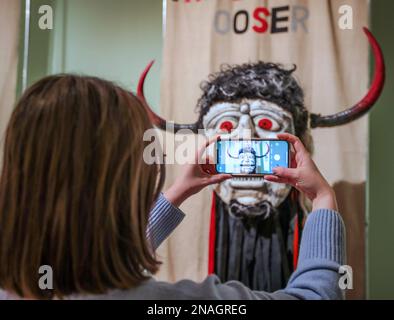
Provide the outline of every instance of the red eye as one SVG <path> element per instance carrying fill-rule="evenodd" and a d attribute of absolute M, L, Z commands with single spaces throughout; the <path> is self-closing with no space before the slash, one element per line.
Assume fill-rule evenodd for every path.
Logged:
<path fill-rule="evenodd" d="M 263 129 L 266 130 L 271 130 L 273 126 L 273 124 L 271 120 L 266 118 L 261 119 L 258 123 L 258 126 Z"/>
<path fill-rule="evenodd" d="M 223 131 L 231 132 L 233 128 L 233 123 L 230 121 L 223 121 L 220 125 L 220 129 Z"/>

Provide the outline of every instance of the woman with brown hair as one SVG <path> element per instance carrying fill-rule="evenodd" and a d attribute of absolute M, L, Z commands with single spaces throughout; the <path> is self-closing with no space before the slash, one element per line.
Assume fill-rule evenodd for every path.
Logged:
<path fill-rule="evenodd" d="M 279 168 L 275 176 L 267 176 L 267 180 L 292 184 L 312 200 L 314 209 L 307 220 L 304 230 L 298 267 L 284 290 L 273 293 L 254 292 L 235 281 L 221 284 L 216 276 L 209 276 L 202 284 L 186 280 L 173 284 L 155 281 L 152 275 L 159 269 L 154 250 L 180 222 L 184 215 L 177 207 L 187 198 L 204 187 L 228 179 L 230 175 L 207 175 L 198 164 L 186 166 L 182 175 L 164 194 L 160 192 L 164 181 L 164 167 L 143 162 L 143 151 L 149 142 L 143 141 L 144 132 L 152 127 L 144 108 L 136 97 L 112 83 L 97 78 L 69 75 L 55 75 L 40 80 L 26 91 L 15 108 L 6 132 L 3 165 L 0 183 L 0 289 L 0 298 L 7 299 L 27 298 L 38 299 L 68 298 L 85 299 L 184 299 L 192 298 L 239 299 L 341 298 L 341 292 L 338 286 L 338 270 L 344 259 L 344 225 L 336 210 L 335 195 L 316 167 L 298 138 L 287 134 L 278 136 L 292 143 L 296 153 L 297 167 L 291 169 Z M 40 266 L 50 266 L 53 271 L 53 289 L 41 289 L 39 285 Z M 195 157 L 201 157 L 204 147 Z"/>

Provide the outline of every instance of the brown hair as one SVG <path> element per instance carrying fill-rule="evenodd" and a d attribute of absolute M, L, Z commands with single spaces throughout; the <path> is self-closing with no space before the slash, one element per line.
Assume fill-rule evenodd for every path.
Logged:
<path fill-rule="evenodd" d="M 112 288 L 126 289 L 137 285 L 147 278 L 145 270 L 155 274 L 158 268 L 158 263 L 146 238 L 146 230 L 149 211 L 163 184 L 163 169 L 155 165 L 148 165 L 143 160 L 143 149 L 149 143 L 143 141 L 143 133 L 152 126 L 142 105 L 134 95 L 107 81 L 96 78 L 71 75 L 57 75 L 44 78 L 28 89 L 21 98 L 13 113 L 6 132 L 4 156 L 0 185 L 0 288 L 24 297 L 42 298 L 63 297 L 70 294 L 81 293 L 101 294 Z M 53 271 L 53 290 L 40 290 L 39 285 L 39 268 L 43 265 L 50 265 Z"/>

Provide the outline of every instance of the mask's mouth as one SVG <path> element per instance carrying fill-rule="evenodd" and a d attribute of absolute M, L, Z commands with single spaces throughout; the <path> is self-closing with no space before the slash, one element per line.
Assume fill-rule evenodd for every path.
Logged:
<path fill-rule="evenodd" d="M 240 218 L 254 218 L 258 217 L 261 219 L 265 219 L 271 216 L 275 211 L 269 201 L 264 201 L 260 203 L 252 205 L 253 206 L 245 205 L 240 203 L 236 200 L 232 200 L 230 203 L 230 214 L 235 217 Z"/>
<path fill-rule="evenodd" d="M 230 180 L 230 186 L 235 189 L 261 189 L 264 185 L 266 183 L 264 179 L 261 177 L 235 177 Z"/>
<path fill-rule="evenodd" d="M 240 168 L 241 173 L 244 173 L 249 174 L 254 172 L 255 171 L 255 167 L 254 166 L 242 165 Z"/>

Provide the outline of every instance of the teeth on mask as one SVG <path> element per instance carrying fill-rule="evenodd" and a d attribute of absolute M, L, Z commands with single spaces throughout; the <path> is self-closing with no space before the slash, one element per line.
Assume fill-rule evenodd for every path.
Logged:
<path fill-rule="evenodd" d="M 233 180 L 238 181 L 260 181 L 263 179 L 259 177 L 235 177 L 237 178 L 233 178 Z"/>

